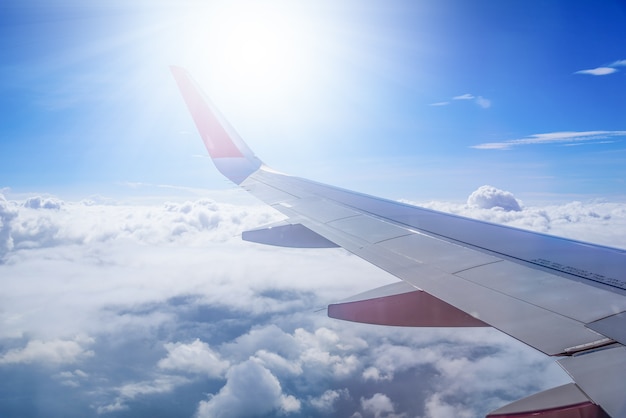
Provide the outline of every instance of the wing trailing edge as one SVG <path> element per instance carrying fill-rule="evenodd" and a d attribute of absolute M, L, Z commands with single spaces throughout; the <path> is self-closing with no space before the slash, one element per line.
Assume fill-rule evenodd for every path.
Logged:
<path fill-rule="evenodd" d="M 397 282 L 355 296 L 345 301 L 328 305 L 328 317 L 356 322 L 380 325 L 414 327 L 480 327 L 489 325 L 476 318 L 436 298 L 431 295 L 404 282 Z"/>
<path fill-rule="evenodd" d="M 242 234 L 242 239 L 246 241 L 276 246 L 298 248 L 336 248 L 340 246 L 300 224 L 291 224 L 284 221 L 256 229 L 245 231 Z"/>
<path fill-rule="evenodd" d="M 486 418 L 523 418 L 527 417 L 544 418 L 608 418 L 609 416 L 597 405 L 592 402 L 580 389 L 575 383 L 570 383 L 565 385 L 557 387 L 535 394 L 523 399 L 516 401 L 488 414 Z"/>

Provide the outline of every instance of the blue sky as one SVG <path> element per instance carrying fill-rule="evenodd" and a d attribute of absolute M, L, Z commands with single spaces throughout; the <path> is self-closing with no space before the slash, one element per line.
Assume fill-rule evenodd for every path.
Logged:
<path fill-rule="evenodd" d="M 0 417 L 238 416 L 475 417 L 529 394 L 569 381 L 553 361 L 492 329 L 408 329 L 362 325 L 327 319 L 323 306 L 393 281 L 392 277 L 342 250 L 278 249 L 241 241 L 240 232 L 279 220 L 278 214 L 239 191 L 213 168 L 168 68 L 174 64 L 187 67 L 240 134 L 265 162 L 280 171 L 479 219 L 626 249 L 626 194 L 626 8 L 621 1 L 341 1 L 133 1 L 8 1 L 0 7 Z"/>
<path fill-rule="evenodd" d="M 75 196 L 94 194 L 128 195 L 125 184 L 218 188 L 228 187 L 211 168 L 168 71 L 168 64 L 186 66 L 262 159 L 281 170 L 389 197 L 463 199 L 478 186 L 491 183 L 526 198 L 575 196 L 620 198 L 623 194 L 625 173 L 626 57 L 626 10 L 621 2 L 570 2 L 548 1 L 539 3 L 479 1 L 470 3 L 449 0 L 440 2 L 270 2 L 264 8 L 252 2 L 121 2 L 4 2 L 1 20 L 0 178 L 13 192 L 40 191 Z M 481 148 L 481 144 L 501 144 L 494 149 Z"/>

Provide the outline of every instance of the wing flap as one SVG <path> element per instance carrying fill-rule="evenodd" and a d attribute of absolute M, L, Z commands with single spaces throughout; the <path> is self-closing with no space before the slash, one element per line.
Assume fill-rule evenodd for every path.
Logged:
<path fill-rule="evenodd" d="M 292 224 L 285 222 L 271 225 L 265 227 L 242 232 L 242 240 L 276 246 L 299 248 L 335 248 L 339 246 L 301 224 Z"/>
<path fill-rule="evenodd" d="M 624 385 L 626 373 L 626 347 L 617 344 L 610 347 L 561 359 L 557 362 L 567 371 L 577 384 L 593 401 L 601 406 L 611 417 L 626 417 L 626 396 L 624 396 Z"/>
<path fill-rule="evenodd" d="M 334 304 L 328 305 L 328 317 L 356 322 L 382 325 L 416 327 L 470 327 L 489 326 L 483 322 L 452 306 L 404 282 L 399 282 L 379 288 L 353 297 L 348 300 Z"/>
<path fill-rule="evenodd" d="M 549 418 L 604 418 L 608 416 L 596 405 L 574 384 L 570 383 L 565 385 L 553 388 L 514 402 L 496 410 L 488 414 L 486 418 L 522 418 L 526 417 Z"/>

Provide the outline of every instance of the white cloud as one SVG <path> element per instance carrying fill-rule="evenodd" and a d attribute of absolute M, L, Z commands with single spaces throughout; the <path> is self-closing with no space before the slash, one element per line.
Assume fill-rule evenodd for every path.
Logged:
<path fill-rule="evenodd" d="M 80 369 L 77 369 L 73 371 L 69 371 L 61 372 L 54 376 L 56 378 L 60 380 L 63 385 L 71 387 L 79 387 L 83 381 L 89 377 L 89 375 Z"/>
<path fill-rule="evenodd" d="M 302 367 L 299 361 L 291 361 L 273 352 L 265 350 L 260 350 L 255 353 L 254 358 L 258 360 L 267 368 L 271 370 L 278 375 L 292 375 L 297 376 L 303 373 Z"/>
<path fill-rule="evenodd" d="M 455 101 L 472 101 L 478 106 L 484 109 L 491 107 L 491 100 L 488 99 L 482 96 L 477 96 L 469 93 L 465 93 L 467 94 L 458 95 L 451 98 L 450 100 Z M 443 101 L 439 102 L 431 103 L 430 106 L 445 106 L 450 104 L 450 101 Z"/>
<path fill-rule="evenodd" d="M 486 185 L 480 187 L 469 196 L 467 202 L 468 206 L 484 209 L 500 208 L 506 211 L 520 211 L 521 207 L 519 203 L 515 198 L 512 193 L 498 189 L 492 186 Z"/>
<path fill-rule="evenodd" d="M 86 336 L 78 336 L 71 340 L 63 340 L 57 339 L 48 341 L 34 340 L 29 341 L 24 348 L 17 348 L 9 350 L 0 356 L 0 364 L 39 363 L 47 365 L 69 364 L 78 362 L 86 358 L 94 355 L 94 352 L 84 347 L 94 344 L 94 339 Z"/>
<path fill-rule="evenodd" d="M 27 199 L 24 203 L 24 208 L 39 209 L 51 209 L 56 210 L 60 209 L 63 204 L 63 202 L 55 198 L 49 198 L 51 197 L 46 198 L 39 196 L 34 196 L 36 197 L 31 197 Z"/>
<path fill-rule="evenodd" d="M 491 101 L 481 96 L 478 96 L 475 101 L 477 105 L 485 109 L 491 107 Z"/>
<path fill-rule="evenodd" d="M 367 368 L 363 371 L 362 376 L 364 380 L 373 380 L 375 381 L 390 380 L 393 378 L 393 374 L 384 374 L 377 368 L 372 366 Z"/>
<path fill-rule="evenodd" d="M 227 374 L 227 384 L 215 395 L 210 396 L 208 400 L 200 402 L 196 416 L 203 417 L 260 416 L 279 411 L 287 413 L 298 411 L 301 405 L 297 399 L 290 395 L 283 394 L 280 382 L 272 373 L 256 361 L 252 359 L 232 367 Z"/>
<path fill-rule="evenodd" d="M 110 413 L 128 409 L 128 402 L 142 396 L 149 396 L 166 394 L 171 392 L 179 386 L 189 383 L 189 379 L 180 376 L 162 375 L 150 380 L 137 382 L 127 383 L 114 389 L 119 395 L 110 403 L 99 405 L 96 409 L 98 414 Z"/>
<path fill-rule="evenodd" d="M 11 224 L 14 218 L 16 218 L 18 214 L 17 208 L 12 204 L 6 200 L 4 196 L 0 193 L 0 265 L 4 255 L 13 248 L 13 240 L 11 234 Z"/>
<path fill-rule="evenodd" d="M 553 144 L 555 143 L 570 144 L 586 142 L 596 142 L 605 140 L 608 138 L 612 138 L 626 136 L 626 131 L 564 131 L 562 132 L 555 132 L 529 135 L 527 137 L 499 142 L 485 143 L 472 146 L 471 148 L 480 149 L 491 149 L 506 150 L 518 146 L 540 144 Z"/>
<path fill-rule="evenodd" d="M 400 417 L 405 416 L 405 414 L 399 415 L 395 414 L 395 410 L 394 406 L 389 397 L 384 394 L 380 393 L 376 393 L 370 398 L 361 398 L 361 406 L 363 410 L 366 414 L 372 414 L 375 418 L 388 417 Z"/>
<path fill-rule="evenodd" d="M 613 67 L 622 66 L 626 66 L 626 59 L 622 60 L 618 60 L 613 62 L 610 66 Z"/>
<path fill-rule="evenodd" d="M 0 373 L 7 367 L 33 372 L 47 369 L 42 364 L 57 365 L 51 375 L 62 391 L 82 394 L 98 413 L 137 412 L 153 398 L 159 406 L 184 390 L 192 394 L 214 393 L 202 403 L 188 405 L 188 414 L 221 411 L 244 395 L 245 379 L 256 376 L 266 396 L 260 404 L 268 414 L 290 414 L 302 417 L 328 412 L 348 416 L 357 409 L 365 416 L 425 415 L 402 395 L 408 381 L 415 385 L 415 396 L 425 403 L 434 392 L 440 395 L 429 402 L 431 410 L 471 411 L 473 417 L 535 390 L 563 382 L 563 372 L 546 366 L 550 361 L 493 330 L 418 330 L 368 326 L 331 320 L 314 310 L 330 302 L 389 282 L 389 276 L 341 250 L 279 249 L 241 242 L 237 232 L 276 219 L 271 211 L 258 207 L 227 205 L 202 199 L 159 206 L 63 202 L 58 210 L 36 210 L 8 201 L 8 238 L 17 240 L 0 267 L 3 289 L 0 299 L 0 342 L 4 348 Z M 542 207 L 522 207 L 518 212 L 442 202 L 433 202 L 425 206 L 496 222 L 625 247 L 626 206 L 615 203 L 580 202 Z M 386 409 L 384 397 L 372 398 L 372 387 L 389 401 L 393 410 Z M 74 369 L 59 371 L 59 366 L 80 362 L 80 369 Z M 65 354 L 51 355 L 53 346 L 66 347 Z M 65 337 L 77 334 L 94 336 L 83 340 Z M 172 233 L 179 224 L 188 228 L 181 234 Z"/>
<path fill-rule="evenodd" d="M 318 397 L 310 398 L 309 403 L 317 410 L 324 413 L 329 414 L 334 411 L 334 407 L 336 402 L 341 398 L 349 398 L 349 391 L 346 389 L 340 389 L 338 390 L 327 390 L 322 394 Z"/>
<path fill-rule="evenodd" d="M 458 405 L 457 406 L 448 404 L 442 401 L 440 395 L 436 393 L 429 397 L 425 405 L 426 418 L 471 418 L 475 416 L 473 411 Z"/>
<path fill-rule="evenodd" d="M 221 359 L 218 353 L 212 350 L 207 344 L 197 339 L 190 344 L 176 343 L 166 343 L 164 346 L 168 353 L 167 357 L 158 361 L 158 367 L 162 369 L 173 371 L 180 371 L 190 373 L 199 373 L 218 378 L 222 376 L 229 366 L 229 362 Z"/>
<path fill-rule="evenodd" d="M 597 68 L 588 69 L 577 71 L 573 74 L 581 74 L 597 76 L 609 75 L 618 71 L 617 67 L 626 66 L 626 60 L 618 60 L 606 66 L 597 67 Z"/>
<path fill-rule="evenodd" d="M 176 387 L 189 382 L 190 381 L 186 378 L 178 376 L 164 375 L 158 377 L 155 379 L 147 381 L 128 383 L 122 386 L 117 389 L 121 398 L 128 399 L 133 399 L 138 396 L 165 393 L 171 392 Z"/>
<path fill-rule="evenodd" d="M 575 74 L 584 74 L 588 75 L 601 76 L 611 74 L 617 72 L 618 70 L 614 68 L 608 67 L 597 67 L 597 68 L 582 70 L 576 71 Z"/>

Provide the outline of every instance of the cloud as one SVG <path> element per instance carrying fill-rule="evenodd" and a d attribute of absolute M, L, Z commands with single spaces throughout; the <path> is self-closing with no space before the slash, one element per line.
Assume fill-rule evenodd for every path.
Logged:
<path fill-rule="evenodd" d="M 29 341 L 24 348 L 17 348 L 9 350 L 0 356 L 0 364 L 39 363 L 46 365 L 50 365 L 69 364 L 78 362 L 88 357 L 94 356 L 94 352 L 84 347 L 94 343 L 94 339 L 86 336 L 78 336 L 71 340 L 63 340 L 57 339 L 49 341 L 33 340 Z"/>
<path fill-rule="evenodd" d="M 490 107 L 491 105 L 491 101 L 481 96 L 478 96 L 475 101 L 477 105 L 485 109 Z"/>
<path fill-rule="evenodd" d="M 448 404 L 444 402 L 439 394 L 434 394 L 426 400 L 425 408 L 426 416 L 435 418 L 470 418 L 474 417 L 473 412 L 461 406 Z"/>
<path fill-rule="evenodd" d="M 60 209 L 63 204 L 63 202 L 57 199 L 53 198 L 45 198 L 38 196 L 32 197 L 27 199 L 24 203 L 24 207 L 34 209 L 51 209 L 56 210 Z"/>
<path fill-rule="evenodd" d="M 450 100 L 455 101 L 472 101 L 478 106 L 484 109 L 491 107 L 491 101 L 483 96 L 476 96 L 469 93 L 464 94 L 452 97 Z M 429 104 L 431 106 L 445 106 L 451 103 L 450 101 L 440 101 L 442 102 L 437 102 Z"/>
<path fill-rule="evenodd" d="M 138 397 L 160 395 L 170 393 L 179 386 L 189 383 L 189 379 L 179 376 L 163 375 L 147 381 L 135 382 L 125 384 L 115 389 L 118 395 L 113 402 L 103 405 L 98 406 L 96 410 L 98 414 L 102 414 L 121 411 L 128 409 L 128 402 L 133 400 Z"/>
<path fill-rule="evenodd" d="M 479 149 L 489 149 L 506 150 L 518 146 L 544 144 L 559 144 L 568 145 L 591 142 L 597 143 L 600 142 L 604 143 L 611 142 L 611 138 L 616 138 L 626 136 L 626 131 L 564 131 L 562 132 L 555 132 L 530 135 L 524 138 L 509 140 L 498 142 L 484 143 L 472 146 L 470 148 Z"/>
<path fill-rule="evenodd" d="M 618 69 L 614 67 L 626 66 L 626 60 L 617 60 L 607 66 L 603 66 L 590 69 L 580 70 L 575 72 L 574 74 L 580 74 L 598 76 L 608 75 L 614 73 L 618 71 Z"/>
<path fill-rule="evenodd" d="M 500 208 L 506 211 L 521 211 L 521 207 L 519 203 L 515 198 L 512 193 L 498 189 L 492 186 L 484 185 L 475 191 L 468 197 L 467 204 L 472 207 L 476 207 L 482 209 L 487 209 Z"/>
<path fill-rule="evenodd" d="M 232 367 L 227 374 L 227 383 L 218 394 L 209 397 L 207 401 L 200 402 L 196 416 L 199 417 L 260 416 L 279 411 L 286 413 L 295 412 L 300 409 L 300 401 L 290 395 L 283 394 L 280 382 L 271 372 L 257 362 L 252 359 Z"/>
<path fill-rule="evenodd" d="M 450 102 L 448 101 L 443 101 L 441 102 L 437 102 L 429 104 L 429 106 L 445 106 L 450 104 Z"/>
<path fill-rule="evenodd" d="M 349 391 L 346 389 L 341 389 L 337 390 L 327 390 L 318 397 L 312 398 L 309 399 L 309 403 L 318 411 L 328 414 L 334 411 L 335 404 L 340 398 L 349 398 Z"/>
<path fill-rule="evenodd" d="M 617 72 L 618 70 L 614 68 L 608 67 L 597 67 L 597 68 L 582 70 L 576 71 L 575 74 L 584 74 L 597 76 L 601 76 L 611 74 Z"/>
<path fill-rule="evenodd" d="M 2 262 L 3 256 L 13 248 L 13 240 L 11 234 L 11 225 L 13 221 L 18 215 L 18 211 L 16 207 L 6 200 L 4 196 L 0 193 L 0 265 Z"/>
<path fill-rule="evenodd" d="M 222 377 L 224 373 L 230 365 L 228 361 L 221 360 L 219 354 L 213 351 L 207 344 L 197 339 L 190 344 L 176 343 L 167 343 L 164 346 L 168 353 L 167 357 L 158 362 L 158 367 L 162 369 L 173 371 L 180 371 L 190 373 L 200 373 L 217 378 Z"/>
<path fill-rule="evenodd" d="M 455 100 L 471 100 L 475 99 L 475 96 L 471 94 L 467 93 L 465 94 L 453 97 L 452 99 Z"/>
<path fill-rule="evenodd" d="M 405 414 L 399 415 L 395 415 L 395 409 L 389 397 L 384 394 L 380 393 L 376 393 L 370 398 L 361 398 L 361 406 L 364 412 L 372 415 L 376 418 L 387 417 L 400 417 L 405 416 Z"/>
<path fill-rule="evenodd" d="M 15 243 L 5 248 L 5 263 L 0 266 L 3 288 L 0 299 L 0 381 L 12 382 L 11 376 L 20 376 L 21 385 L 4 384 L 0 389 L 7 398 L 31 397 L 40 410 L 50 411 L 50 416 L 66 416 L 62 404 L 83 415 L 126 413 L 133 415 L 218 415 L 232 407 L 242 414 L 258 411 L 251 406 L 254 401 L 268 415 L 329 416 L 428 416 L 428 411 L 469 411 L 470 416 L 478 416 L 518 398 L 568 380 L 551 360 L 493 330 L 407 329 L 369 326 L 332 320 L 317 310 L 328 303 L 392 281 L 388 275 L 340 249 L 316 250 L 280 249 L 241 242 L 239 232 L 279 218 L 268 208 L 225 204 L 206 199 L 154 205 L 133 205 L 106 199 L 90 203 L 65 201 L 53 210 L 28 208 L 23 202 L 2 201 L 5 239 Z M 494 222 L 625 247 L 626 205 L 607 202 L 579 202 L 506 211 L 496 207 L 515 198 L 498 191 L 476 195 L 492 198 L 491 203 L 479 205 L 430 202 L 424 206 Z M 252 381 L 260 382 L 263 399 L 248 395 Z M 64 399 L 57 407 L 45 399 Z M 8 408 L 0 404 L 0 415 Z"/>

